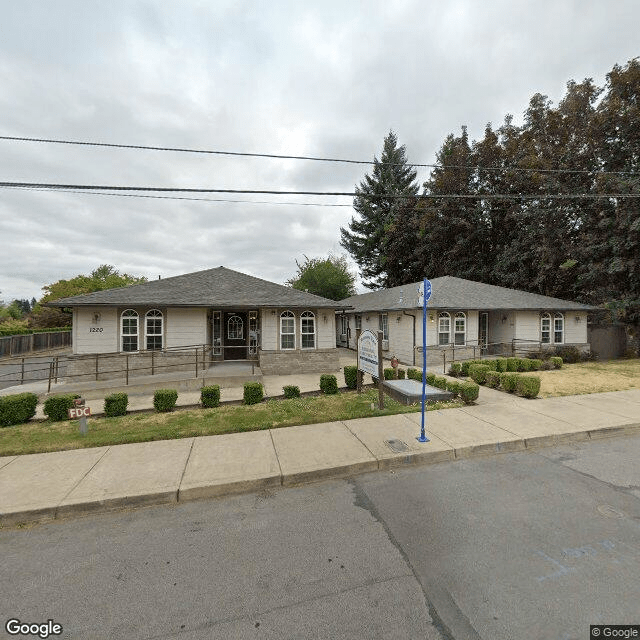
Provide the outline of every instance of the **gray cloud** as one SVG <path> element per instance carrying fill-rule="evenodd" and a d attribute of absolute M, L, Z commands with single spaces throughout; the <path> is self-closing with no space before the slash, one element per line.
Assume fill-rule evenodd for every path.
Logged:
<path fill-rule="evenodd" d="M 471 137 L 481 137 L 487 121 L 498 127 L 508 112 L 519 118 L 533 93 L 542 92 L 557 102 L 568 80 L 592 77 L 601 84 L 611 67 L 638 55 L 636 30 L 640 8 L 634 0 L 565 2 L 458 1 L 344 2 L 333 0 L 314 5 L 291 1 L 263 3 L 230 1 L 165 3 L 116 1 L 102 5 L 61 0 L 53 4 L 29 2 L 12 3 L 0 25 L 0 134 L 372 160 L 380 151 L 384 135 L 393 128 L 414 162 L 433 162 L 445 136 L 467 124 Z M 295 260 L 339 251 L 339 228 L 349 223 L 352 209 L 132 198 L 0 189 L 0 299 L 40 297 L 43 284 L 89 272 L 103 262 L 121 270 L 154 278 L 224 265 L 282 283 L 295 272 Z M 227 188 L 351 191 L 367 170 L 366 166 L 71 147 L 0 141 L 0 180 Z M 211 199 L 268 200 L 351 204 L 349 198 L 207 195 Z"/>

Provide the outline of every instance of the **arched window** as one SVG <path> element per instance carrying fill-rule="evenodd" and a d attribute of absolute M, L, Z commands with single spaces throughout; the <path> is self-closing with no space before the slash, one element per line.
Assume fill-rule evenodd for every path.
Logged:
<path fill-rule="evenodd" d="M 283 350 L 290 350 L 295 349 L 295 316 L 293 312 L 289 311 L 283 311 L 280 317 L 280 348 Z"/>
<path fill-rule="evenodd" d="M 545 344 L 549 344 L 551 341 L 551 315 L 548 313 L 543 313 L 541 317 L 541 343 Z"/>
<path fill-rule="evenodd" d="M 139 318 L 138 313 L 131 309 L 126 309 L 121 315 L 122 352 L 133 352 L 138 350 Z"/>
<path fill-rule="evenodd" d="M 315 348 L 315 315 L 309 311 L 304 311 L 301 315 L 301 347 L 304 349 L 311 349 Z"/>
<path fill-rule="evenodd" d="M 464 312 L 459 312 L 455 314 L 454 327 L 454 345 L 464 345 L 466 342 L 466 316 Z"/>
<path fill-rule="evenodd" d="M 562 313 L 556 313 L 554 317 L 554 343 L 558 344 L 562 344 L 564 341 L 564 317 Z"/>
<path fill-rule="evenodd" d="M 163 313 L 157 309 L 149 310 L 145 315 L 145 323 L 146 345 L 146 350 L 162 350 L 163 346 Z"/>
<path fill-rule="evenodd" d="M 244 329 L 243 321 L 241 317 L 237 315 L 233 315 L 229 317 L 227 325 L 227 339 L 243 339 L 243 327 Z"/>
<path fill-rule="evenodd" d="M 450 342 L 450 314 L 446 312 L 439 313 L 438 330 L 438 345 L 448 345 Z"/>

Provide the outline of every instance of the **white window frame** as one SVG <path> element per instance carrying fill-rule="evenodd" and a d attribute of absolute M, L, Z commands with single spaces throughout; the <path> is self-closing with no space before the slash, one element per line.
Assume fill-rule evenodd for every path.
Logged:
<path fill-rule="evenodd" d="M 554 344 L 564 344 L 564 315 L 558 311 L 554 316 L 553 330 L 553 334 Z M 560 333 L 560 338 L 558 341 L 557 336 Z M 558 326 L 560 327 L 558 330 Z"/>
<path fill-rule="evenodd" d="M 280 350 L 295 350 L 296 346 L 296 342 L 295 315 L 291 310 L 285 310 L 280 315 Z M 286 335 L 287 338 L 292 335 L 293 339 L 293 346 L 283 346 L 283 339 Z M 291 320 L 292 324 L 291 331 L 287 330 L 286 332 L 283 331 L 285 319 L 287 322 L 287 326 Z"/>
<path fill-rule="evenodd" d="M 300 338 L 301 349 L 316 349 L 316 327 L 315 314 L 310 311 L 303 311 L 300 316 L 300 328 L 301 340 Z M 305 346 L 305 338 L 311 338 L 312 344 Z M 311 322 L 312 332 L 308 331 L 309 325 L 309 321 Z"/>
<path fill-rule="evenodd" d="M 451 342 L 451 315 L 447 312 L 440 312 L 438 315 L 438 346 L 448 346 Z M 446 343 L 442 340 L 446 338 Z"/>
<path fill-rule="evenodd" d="M 546 312 L 541 315 L 541 322 L 540 326 L 541 336 L 541 344 L 551 344 L 551 313 Z M 546 333 L 546 339 L 544 338 Z"/>
<path fill-rule="evenodd" d="M 463 312 L 456 312 L 454 319 L 454 345 L 459 346 L 464 346 L 466 343 L 466 329 L 467 325 L 466 318 L 466 314 Z M 462 329 L 460 330 L 458 326 L 459 321 L 462 323 Z M 462 338 L 459 341 L 459 336 Z"/>
<path fill-rule="evenodd" d="M 138 312 L 130 308 L 125 310 L 121 314 L 121 320 L 120 324 L 121 334 L 121 348 L 122 352 L 137 352 L 139 349 L 139 316 Z M 128 330 L 125 332 L 125 320 L 130 320 L 135 318 L 135 333 Z M 125 338 L 135 338 L 135 348 L 125 348 Z M 130 329 L 131 325 L 127 322 L 127 328 Z"/>
<path fill-rule="evenodd" d="M 234 340 L 239 340 L 244 339 L 244 322 L 241 316 L 236 314 L 229 316 L 227 322 L 227 339 Z M 232 325 L 232 320 L 233 322 L 233 328 Z"/>
<path fill-rule="evenodd" d="M 379 313 L 379 329 L 383 334 L 382 339 L 388 342 L 389 338 L 388 314 L 386 313 Z"/>
<path fill-rule="evenodd" d="M 164 318 L 162 312 L 158 309 L 151 309 L 145 313 L 145 350 L 162 350 L 164 345 L 163 335 L 164 331 Z M 149 347 L 149 338 L 151 337 L 155 339 L 160 337 L 159 346 Z M 154 332 L 149 330 L 149 320 L 153 320 L 154 325 L 159 321 L 159 331 L 156 325 Z"/>
<path fill-rule="evenodd" d="M 360 314 L 356 314 L 354 320 L 355 326 L 355 330 L 362 329 L 362 315 Z"/>

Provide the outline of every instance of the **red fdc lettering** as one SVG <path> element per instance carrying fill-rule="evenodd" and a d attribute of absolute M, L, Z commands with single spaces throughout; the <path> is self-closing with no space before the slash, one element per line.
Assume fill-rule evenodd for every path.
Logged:
<path fill-rule="evenodd" d="M 85 407 L 74 408 L 68 409 L 68 415 L 70 419 L 74 419 L 84 417 L 91 417 L 91 410 L 89 406 Z"/>

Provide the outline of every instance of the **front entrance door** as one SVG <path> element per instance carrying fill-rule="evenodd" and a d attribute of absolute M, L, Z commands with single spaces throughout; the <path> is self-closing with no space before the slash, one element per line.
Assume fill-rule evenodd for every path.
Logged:
<path fill-rule="evenodd" d="M 481 312 L 479 318 L 479 344 L 481 348 L 481 355 L 486 355 L 488 350 L 488 312 Z"/>
<path fill-rule="evenodd" d="M 247 312 L 224 312 L 223 334 L 224 338 L 224 360 L 246 360 L 248 357 L 248 340 L 249 328 L 247 324 Z"/>

